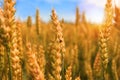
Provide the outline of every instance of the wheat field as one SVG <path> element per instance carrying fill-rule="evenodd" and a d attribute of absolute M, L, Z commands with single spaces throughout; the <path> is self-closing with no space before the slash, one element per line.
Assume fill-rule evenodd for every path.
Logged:
<path fill-rule="evenodd" d="M 120 80 L 120 8 L 115 5 L 113 8 L 112 3 L 111 5 L 112 0 L 107 0 L 105 5 L 104 6 L 104 20 L 102 24 L 99 24 L 91 23 L 86 20 L 86 16 L 85 13 L 80 13 L 79 8 L 80 7 L 76 7 L 75 22 L 75 23 L 66 22 L 63 17 L 62 21 L 58 17 L 56 10 L 53 8 L 51 11 L 51 15 L 49 16 L 51 20 L 47 23 L 42 21 L 40 17 L 40 10 L 36 8 L 36 12 L 35 23 L 32 22 L 32 18 L 29 15 L 26 21 L 20 21 L 22 20 L 16 18 L 14 13 L 18 10 L 15 9 L 16 1 L 14 0 L 4 0 L 3 7 L 4 8 L 0 7 L 0 80 Z"/>

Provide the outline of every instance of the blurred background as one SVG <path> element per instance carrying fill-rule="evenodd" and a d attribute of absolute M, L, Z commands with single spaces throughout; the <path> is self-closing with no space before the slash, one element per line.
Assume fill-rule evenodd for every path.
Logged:
<path fill-rule="evenodd" d="M 64 20 L 70 22 L 74 22 L 75 20 L 75 16 L 76 6 L 78 6 L 80 11 L 80 13 L 85 12 L 87 20 L 91 22 L 100 23 L 102 22 L 104 14 L 104 6 L 106 2 L 106 0 L 15 0 L 17 1 L 16 4 L 17 13 L 16 11 L 16 17 L 20 17 L 22 21 L 23 20 L 27 19 L 27 16 L 32 16 L 33 20 L 35 16 L 35 12 L 37 8 L 38 9 L 40 10 L 41 19 L 46 22 L 50 20 L 50 15 L 52 7 L 53 9 L 54 7 L 56 11 L 59 16 L 59 20 L 60 19 L 64 18 Z M 116 4 L 116 5 L 120 5 L 120 0 L 113 0 L 112 2 L 113 6 L 115 1 Z"/>

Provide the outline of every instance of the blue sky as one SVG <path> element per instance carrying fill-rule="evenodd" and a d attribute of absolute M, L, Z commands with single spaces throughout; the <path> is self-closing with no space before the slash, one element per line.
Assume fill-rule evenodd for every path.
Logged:
<path fill-rule="evenodd" d="M 35 14 L 37 7 L 40 11 L 40 16 L 43 21 L 48 21 L 50 20 L 51 10 L 53 7 L 56 11 L 58 16 L 59 16 L 59 20 L 60 19 L 64 18 L 64 20 L 69 21 L 70 21 L 74 22 L 75 20 L 75 14 L 76 6 L 80 6 L 79 7 L 81 14 L 84 10 L 86 12 L 86 16 L 88 21 L 95 22 L 97 23 L 102 22 L 104 13 L 104 6 L 106 2 L 106 0 L 16 0 L 16 6 L 15 6 L 17 10 L 16 15 L 17 18 L 21 17 L 20 18 L 20 19 L 25 20 L 27 19 L 27 16 L 32 16 L 33 20 L 35 18 Z"/>

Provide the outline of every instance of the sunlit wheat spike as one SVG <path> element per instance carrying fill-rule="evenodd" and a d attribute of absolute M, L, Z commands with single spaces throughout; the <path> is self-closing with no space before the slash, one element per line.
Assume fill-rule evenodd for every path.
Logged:
<path fill-rule="evenodd" d="M 10 29 L 14 26 L 15 20 L 14 22 L 15 18 L 14 15 L 16 11 L 15 12 L 14 4 L 15 6 L 15 1 L 11 0 L 4 0 L 4 11 L 5 25 L 6 37 L 6 39 L 7 37 L 10 42 L 11 32 L 12 30 Z"/>
<path fill-rule="evenodd" d="M 37 51 L 36 56 L 36 58 L 41 71 L 42 71 L 43 74 L 45 71 L 45 66 L 46 62 L 45 57 L 45 52 L 42 45 L 38 45 L 37 48 L 36 53 Z"/>
<path fill-rule="evenodd" d="M 18 47 L 17 47 L 20 53 L 19 56 L 22 61 L 23 57 L 23 44 L 22 33 L 21 28 L 22 26 L 19 20 L 16 22 L 16 24 L 17 28 L 16 26 L 17 36 L 17 41 Z"/>
<path fill-rule="evenodd" d="M 52 13 L 51 18 L 54 25 L 57 26 L 59 23 L 58 18 L 56 14 L 56 12 L 53 8 L 52 10 Z"/>
<path fill-rule="evenodd" d="M 50 54 L 52 59 L 53 60 L 51 64 L 53 69 L 52 74 L 53 74 L 53 78 L 56 80 L 61 80 L 61 75 L 60 75 L 62 68 L 62 63 L 63 65 L 62 61 L 64 61 L 65 46 L 63 35 L 62 33 L 62 29 L 59 21 L 56 14 L 55 10 L 53 8 L 52 13 L 51 17 L 52 21 L 52 22 L 54 26 L 53 28 L 54 30 L 54 34 L 55 38 L 53 42 L 49 43 L 51 44 L 50 48 L 51 46 L 50 50 Z"/>
<path fill-rule="evenodd" d="M 18 65 L 19 61 L 18 63 L 19 60 L 19 57 L 17 55 L 18 52 L 17 51 L 15 47 L 14 49 L 14 44 L 17 44 L 13 42 L 15 41 L 15 38 L 13 38 L 14 34 L 17 34 L 15 33 L 11 33 L 15 31 L 15 26 L 16 28 L 15 21 L 15 16 L 14 16 L 16 11 L 14 7 L 16 2 L 17 1 L 11 0 L 4 0 L 4 13 L 3 11 L 4 19 L 4 30 L 5 34 L 4 34 L 6 42 L 5 43 L 7 44 L 4 45 L 6 49 L 6 53 L 5 58 L 6 56 L 6 62 L 9 62 L 4 65 L 6 65 L 5 69 L 6 67 L 5 72 L 6 75 L 8 73 L 9 74 L 8 77 L 9 80 L 11 80 L 15 77 L 13 76 L 17 77 L 15 75 L 19 73 L 19 71 L 17 69 L 21 69 L 18 67 L 19 63 Z M 15 63 L 16 64 L 17 63 L 17 67 L 15 64 L 14 66 L 10 64 L 14 64 Z M 8 67 L 8 71 L 7 69 Z M 15 71 L 17 70 L 17 72 Z M 4 76 L 6 77 L 7 77 L 7 76 Z"/>
<path fill-rule="evenodd" d="M 28 69 L 33 78 L 33 80 L 45 80 L 44 77 L 43 73 L 41 71 L 37 62 L 35 54 L 35 53 L 37 53 L 32 50 L 31 43 L 28 42 L 27 45 L 27 51 L 26 55 L 27 57 L 27 61 Z"/>
<path fill-rule="evenodd" d="M 106 39 L 107 40 L 111 39 L 110 38 L 111 27 L 113 26 L 113 13 L 112 0 L 107 0 L 107 2 L 105 8 L 105 17 L 104 21 L 105 19 L 104 24 L 104 31 L 103 29 L 104 36 Z"/>
<path fill-rule="evenodd" d="M 61 50 L 64 56 L 65 50 L 65 45 L 63 36 L 62 31 L 62 27 L 61 29 L 60 23 L 57 17 L 55 10 L 53 8 L 51 18 L 54 25 L 55 35 L 56 41 L 60 44 Z"/>
<path fill-rule="evenodd" d="M 105 12 L 104 25 L 103 33 L 104 35 L 104 39 L 105 37 L 107 41 L 108 40 L 110 39 L 110 34 L 111 28 L 113 24 L 113 10 L 111 0 L 107 0 L 107 2 L 105 8 Z"/>
<path fill-rule="evenodd" d="M 109 28 L 112 24 L 111 25 L 113 18 L 113 13 L 112 0 L 107 0 L 107 2 L 105 6 L 105 22 L 109 21 L 108 22 L 108 24 L 106 23 Z"/>
<path fill-rule="evenodd" d="M 108 67 L 109 57 L 109 48 L 110 36 L 111 28 L 113 25 L 113 13 L 112 0 L 107 0 L 107 2 L 105 6 L 105 13 L 104 22 L 103 29 L 100 33 L 100 51 L 101 55 L 102 67 L 104 79 L 105 79 L 109 78 L 105 76 L 108 75 L 106 71 L 107 67 Z"/>
<path fill-rule="evenodd" d="M 100 33 L 100 50 L 102 63 L 103 68 L 106 69 L 108 64 L 108 53 L 106 41 L 107 41 L 104 37 L 103 33 L 101 31 Z"/>
<path fill-rule="evenodd" d="M 61 56 L 59 44 L 55 43 L 53 44 L 55 45 L 51 45 L 55 47 L 51 50 L 51 55 L 53 60 L 54 60 L 52 63 L 53 71 L 52 72 L 54 76 L 54 79 L 57 80 L 61 80 L 61 74 L 60 76 L 61 71 L 61 67 L 62 61 L 61 63 L 62 59 L 61 61 Z"/>
<path fill-rule="evenodd" d="M 102 65 L 101 63 L 102 67 L 102 73 L 103 71 L 102 75 L 103 73 L 103 79 L 104 79 L 108 78 L 105 76 L 107 75 L 106 70 L 108 66 L 109 59 L 108 52 L 107 41 L 105 37 L 104 38 L 104 33 L 102 32 L 100 32 L 100 42 L 99 40 L 100 50 L 101 61 Z"/>
<path fill-rule="evenodd" d="M 12 40 L 11 53 L 11 59 L 12 73 L 12 79 L 15 80 L 22 80 L 22 71 L 21 67 L 20 62 L 19 54 L 21 54 L 18 48 L 17 47 L 19 46 L 17 42 L 18 41 L 17 36 L 17 32 L 15 29 L 12 33 Z"/>
<path fill-rule="evenodd" d="M 20 34 L 19 29 L 18 30 L 19 26 L 17 26 L 16 22 L 12 28 L 11 42 L 11 48 L 10 46 L 11 51 L 10 49 L 11 56 L 10 54 L 11 58 L 11 62 L 12 70 L 12 79 L 17 80 L 22 80 L 22 70 L 20 62 L 20 56 L 19 55 L 23 52 L 19 49 L 22 47 L 19 43 L 19 41 L 21 41 L 20 37 L 22 37 L 18 34 Z"/>
<path fill-rule="evenodd" d="M 68 66 L 68 67 L 66 71 L 66 75 L 65 76 L 66 80 L 72 80 L 72 65 Z"/>

